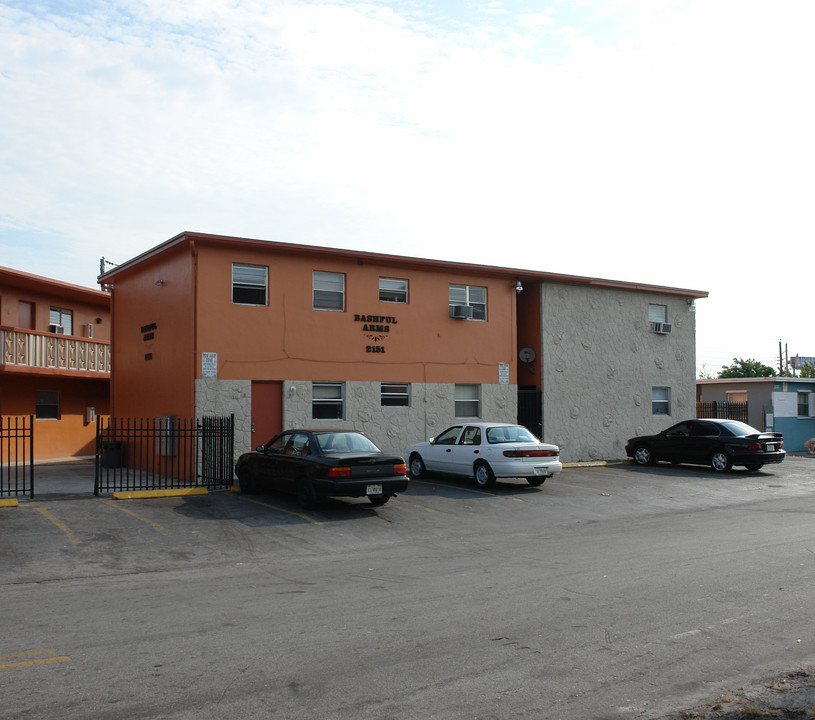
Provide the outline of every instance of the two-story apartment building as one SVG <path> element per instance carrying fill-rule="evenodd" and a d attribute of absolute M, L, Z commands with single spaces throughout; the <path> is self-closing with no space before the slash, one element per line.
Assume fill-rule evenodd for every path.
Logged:
<path fill-rule="evenodd" d="M 91 456 L 95 453 L 95 415 L 109 413 L 110 373 L 110 297 L 108 293 L 6 268 L 0 266 L 0 418 L 34 416 L 34 460 L 41 460 Z"/>
<path fill-rule="evenodd" d="M 705 292 L 531 271 L 185 232 L 100 276 L 112 293 L 112 416 L 120 417 L 236 415 L 236 453 L 263 443 L 282 427 L 328 426 L 353 427 L 366 431 L 384 450 L 403 453 L 407 447 L 464 418 L 517 422 L 520 396 L 527 406 L 523 421 L 548 440 L 560 444 L 566 460 L 624 457 L 624 440 L 637 432 L 663 429 L 677 416 L 693 415 L 695 351 L 694 303 Z"/>

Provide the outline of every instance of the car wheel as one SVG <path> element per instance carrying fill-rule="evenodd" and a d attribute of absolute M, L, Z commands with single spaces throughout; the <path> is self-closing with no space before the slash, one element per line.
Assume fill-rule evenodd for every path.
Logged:
<path fill-rule="evenodd" d="M 373 506 L 381 506 L 385 504 L 389 501 L 392 496 L 390 495 L 371 495 L 367 497 Z"/>
<path fill-rule="evenodd" d="M 312 509 L 317 507 L 320 503 L 320 498 L 309 479 L 300 479 L 298 482 L 297 499 L 300 506 L 304 509 Z"/>
<path fill-rule="evenodd" d="M 247 470 L 242 470 L 238 475 L 239 486 L 242 494 L 251 494 L 257 492 L 256 484 L 249 474 Z"/>
<path fill-rule="evenodd" d="M 425 477 L 427 474 L 426 468 L 420 455 L 415 453 L 410 456 L 409 463 L 410 474 L 412 478 L 418 478 Z"/>
<path fill-rule="evenodd" d="M 536 487 L 540 486 L 546 481 L 546 476 L 541 477 L 532 477 L 526 478 L 529 485 Z"/>
<path fill-rule="evenodd" d="M 653 463 L 653 457 L 649 448 L 645 446 L 641 445 L 634 450 L 633 459 L 638 465 L 648 465 Z"/>
<path fill-rule="evenodd" d="M 747 464 L 745 468 L 749 471 L 756 471 L 762 468 L 763 467 L 763 463 L 755 463 L 751 464 Z"/>
<path fill-rule="evenodd" d="M 713 453 L 711 457 L 710 464 L 713 470 L 719 472 L 724 472 L 729 471 L 732 467 L 732 461 L 725 451 L 720 450 Z"/>
<path fill-rule="evenodd" d="M 474 476 L 476 484 L 480 487 L 489 487 L 495 484 L 495 477 L 493 472 L 487 463 L 482 461 L 476 464 L 474 470 Z"/>

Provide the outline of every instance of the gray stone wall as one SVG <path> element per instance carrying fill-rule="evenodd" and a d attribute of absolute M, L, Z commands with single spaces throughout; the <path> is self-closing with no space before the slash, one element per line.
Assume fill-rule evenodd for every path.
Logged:
<path fill-rule="evenodd" d="M 311 415 L 311 382 L 288 382 L 284 382 L 284 426 L 289 427 L 337 427 L 362 430 L 385 452 L 403 454 L 410 445 L 434 436 L 457 421 L 455 417 L 453 384 L 411 384 L 410 407 L 381 407 L 380 382 L 348 382 L 345 386 L 345 420 L 312 420 Z M 513 385 L 496 385 L 481 385 L 481 405 L 483 418 L 495 421 L 517 422 L 517 387 Z"/>
<path fill-rule="evenodd" d="M 345 386 L 345 420 L 314 420 L 311 416 L 311 381 L 283 381 L 283 428 L 309 428 L 332 427 L 362 430 L 385 452 L 403 454 L 410 445 L 435 435 L 456 422 L 454 407 L 454 384 L 412 384 L 410 407 L 381 407 L 380 382 L 347 382 Z M 251 381 L 239 380 L 200 380 L 196 381 L 196 416 L 235 414 L 235 457 L 251 449 Z M 517 422 L 517 385 L 481 385 L 482 418 L 494 421 Z"/>
<path fill-rule="evenodd" d="M 545 282 L 541 288 L 542 345 L 540 353 L 543 403 L 543 440 L 560 445 L 563 460 L 569 462 L 624 458 L 626 439 L 638 434 L 656 432 L 678 421 L 695 415 L 695 313 L 684 297 Z M 673 330 L 669 336 L 651 332 L 648 317 L 648 303 L 666 305 Z M 671 416 L 652 415 L 650 390 L 655 386 L 671 387 Z"/>
<path fill-rule="evenodd" d="M 235 417 L 235 457 L 251 449 L 251 381 L 240 380 L 195 379 L 195 410 L 196 418 L 207 416 L 227 416 L 234 413 Z"/>

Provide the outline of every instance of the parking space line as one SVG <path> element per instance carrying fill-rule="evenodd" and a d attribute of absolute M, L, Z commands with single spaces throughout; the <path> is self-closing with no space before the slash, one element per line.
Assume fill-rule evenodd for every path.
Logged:
<path fill-rule="evenodd" d="M 438 487 L 454 487 L 456 489 L 471 493 L 483 495 L 490 497 L 509 499 L 519 502 L 526 502 L 525 500 L 512 496 L 508 496 L 465 487 L 453 486 L 446 486 L 426 481 L 411 479 L 411 483 L 421 484 Z"/>
<path fill-rule="evenodd" d="M 306 515 L 296 512 L 251 498 L 247 497 L 242 497 L 244 500 L 281 512 L 298 517 L 316 525 L 322 525 L 323 523 Z"/>
<path fill-rule="evenodd" d="M 110 500 L 102 498 L 100 501 L 137 519 L 150 525 L 160 533 L 166 537 L 171 537 L 171 533 L 159 524 L 152 521 L 127 508 L 124 507 Z"/>
<path fill-rule="evenodd" d="M 83 542 L 62 522 L 47 510 L 45 508 L 41 507 L 35 503 L 31 503 L 31 507 L 32 507 L 39 512 L 63 532 L 73 544 L 77 545 Z"/>
<path fill-rule="evenodd" d="M 0 655 L 0 661 L 7 660 L 17 660 L 20 658 L 35 658 L 33 659 L 20 660 L 16 662 L 4 663 L 0 664 L 0 670 L 28 667 L 39 665 L 67 662 L 71 661 L 71 657 L 65 656 L 43 657 L 39 658 L 36 656 L 56 653 L 57 649 L 45 649 L 41 650 L 24 651 L 24 652 Z"/>

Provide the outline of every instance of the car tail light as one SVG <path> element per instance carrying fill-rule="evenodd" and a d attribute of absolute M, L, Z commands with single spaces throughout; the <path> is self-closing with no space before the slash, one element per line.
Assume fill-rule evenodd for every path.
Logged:
<path fill-rule="evenodd" d="M 749 451 L 760 451 L 763 449 L 761 443 L 757 442 L 752 442 L 745 448 Z"/>
<path fill-rule="evenodd" d="M 405 463 L 401 464 L 397 464 L 393 466 L 393 475 L 407 475 L 407 467 Z"/>
<path fill-rule="evenodd" d="M 782 439 L 779 443 L 779 449 L 783 449 L 784 447 L 784 442 Z"/>
<path fill-rule="evenodd" d="M 503 452 L 504 457 L 514 458 L 537 457 L 555 457 L 559 455 L 559 450 L 542 449 L 544 450 L 507 450 Z"/>
<path fill-rule="evenodd" d="M 346 478 L 351 477 L 351 467 L 335 467 L 333 468 L 329 468 L 327 475 L 330 478 Z"/>

